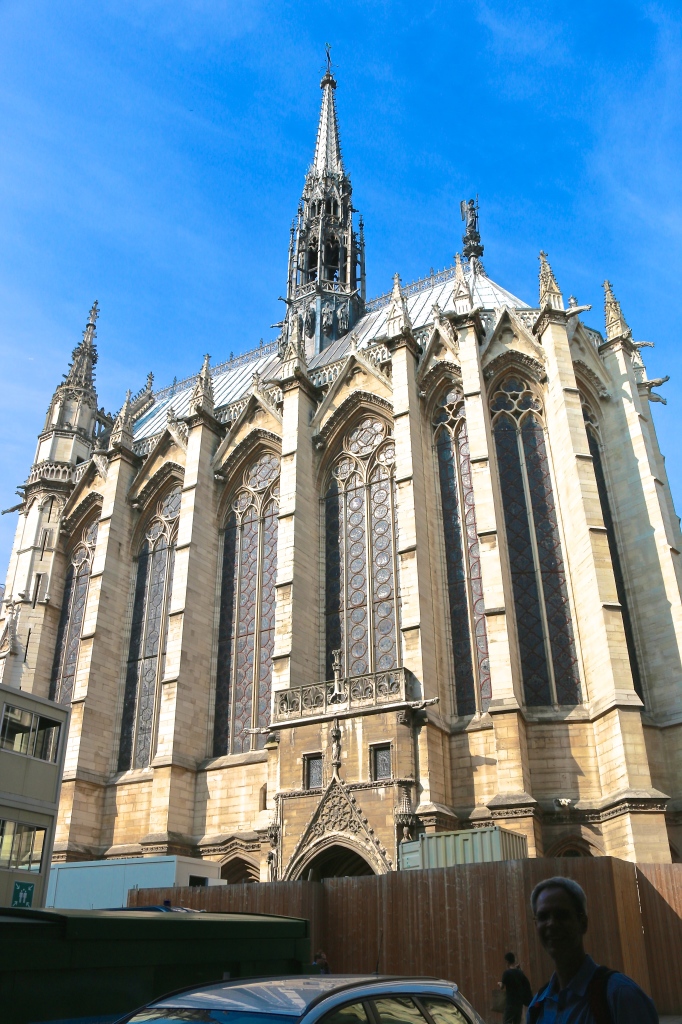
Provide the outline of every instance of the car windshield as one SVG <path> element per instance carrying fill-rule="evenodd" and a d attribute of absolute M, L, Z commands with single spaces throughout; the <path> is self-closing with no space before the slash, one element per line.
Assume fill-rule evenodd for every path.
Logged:
<path fill-rule="evenodd" d="M 228 1010 L 199 1008 L 165 1007 L 151 1007 L 140 1011 L 128 1020 L 127 1024 L 153 1024 L 153 1022 L 165 1022 L 165 1024 L 292 1024 L 299 1018 L 289 1015 L 244 1012 L 240 1010 Z"/>

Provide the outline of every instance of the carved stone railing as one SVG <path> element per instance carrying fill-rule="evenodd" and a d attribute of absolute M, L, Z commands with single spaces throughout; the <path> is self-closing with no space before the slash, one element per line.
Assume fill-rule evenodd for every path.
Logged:
<path fill-rule="evenodd" d="M 43 460 L 32 467 L 25 485 L 30 485 L 41 480 L 45 480 L 53 482 L 70 483 L 73 481 L 73 475 L 75 468 L 73 464 L 69 462 L 60 462 L 48 460 Z"/>
<path fill-rule="evenodd" d="M 411 674 L 402 667 L 387 671 L 342 679 L 336 688 L 333 681 L 282 690 L 275 694 L 273 724 L 280 723 L 293 719 L 333 715 L 391 704 L 402 703 L 415 699 L 414 688 Z"/>
<path fill-rule="evenodd" d="M 160 433 L 157 434 L 145 439 L 139 441 L 135 441 L 133 445 L 133 449 L 136 455 L 143 457 L 148 455 L 159 439 Z"/>

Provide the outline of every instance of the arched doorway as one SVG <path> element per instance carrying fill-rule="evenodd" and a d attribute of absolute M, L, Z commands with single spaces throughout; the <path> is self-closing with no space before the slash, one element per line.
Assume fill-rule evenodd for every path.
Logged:
<path fill-rule="evenodd" d="M 367 876 L 376 874 L 369 863 L 356 851 L 341 845 L 333 845 L 320 852 L 314 859 L 304 866 L 300 877 L 307 880 L 320 881 L 325 878 L 353 876 Z"/>
<path fill-rule="evenodd" d="M 260 878 L 259 868 L 254 864 L 240 857 L 234 857 L 223 864 L 221 868 L 221 878 L 231 884 L 259 882 Z"/>

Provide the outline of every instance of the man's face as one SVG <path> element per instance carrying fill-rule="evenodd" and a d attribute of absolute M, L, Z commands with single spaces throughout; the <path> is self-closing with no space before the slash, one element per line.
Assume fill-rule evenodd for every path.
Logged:
<path fill-rule="evenodd" d="M 582 942 L 587 926 L 587 917 L 579 912 L 573 900 L 563 888 L 553 887 L 542 890 L 537 901 L 535 917 L 537 931 L 542 945 L 554 960 L 561 959 L 582 949 Z"/>

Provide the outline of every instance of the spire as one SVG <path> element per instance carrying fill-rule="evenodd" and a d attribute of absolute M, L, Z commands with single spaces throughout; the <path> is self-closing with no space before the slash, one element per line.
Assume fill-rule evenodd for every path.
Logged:
<path fill-rule="evenodd" d="M 215 410 L 215 406 L 210 367 L 210 354 L 205 354 L 202 368 L 190 399 L 190 412 L 193 414 L 204 412 L 212 416 Z"/>
<path fill-rule="evenodd" d="M 631 338 L 632 333 L 622 313 L 620 303 L 615 297 L 613 292 L 611 283 L 607 279 L 603 285 L 605 293 L 605 316 L 606 338 L 609 340 L 620 337 Z"/>
<path fill-rule="evenodd" d="M 315 153 L 312 170 L 318 176 L 333 174 L 343 175 L 344 171 L 343 167 L 334 94 L 337 84 L 331 71 L 331 61 L 330 48 L 327 44 L 327 51 L 326 55 L 327 65 L 325 74 L 321 81 L 320 86 L 323 91 L 322 103 L 318 128 Z"/>
<path fill-rule="evenodd" d="M 540 297 L 539 301 L 540 309 L 544 309 L 548 307 L 555 309 L 564 309 L 563 297 L 548 260 L 546 252 L 541 251 L 539 255 L 540 265 L 539 277 L 540 291 Z"/>
<path fill-rule="evenodd" d="M 81 343 L 73 350 L 71 362 L 68 373 L 65 377 L 65 383 L 77 387 L 94 388 L 94 367 L 98 358 L 95 344 L 96 332 L 96 323 L 99 313 L 97 299 L 91 308 Z"/>
<path fill-rule="evenodd" d="M 402 291 L 400 276 L 396 273 L 393 280 L 393 288 L 388 308 L 387 319 L 387 334 L 389 338 L 396 337 L 402 333 L 411 331 L 411 322 L 405 297 Z"/>
<path fill-rule="evenodd" d="M 307 360 L 350 331 L 362 313 L 364 289 L 364 240 L 354 229 L 352 187 L 342 161 L 335 101 L 336 82 L 332 73 L 329 47 L 327 47 L 327 66 L 321 85 L 323 95 L 313 163 L 309 167 L 290 242 L 287 299 L 288 310 L 301 316 Z"/>
<path fill-rule="evenodd" d="M 128 389 L 124 403 L 115 420 L 110 439 L 110 448 L 120 446 L 133 450 L 132 410 L 131 412 L 131 391 Z"/>

